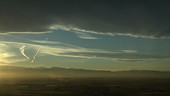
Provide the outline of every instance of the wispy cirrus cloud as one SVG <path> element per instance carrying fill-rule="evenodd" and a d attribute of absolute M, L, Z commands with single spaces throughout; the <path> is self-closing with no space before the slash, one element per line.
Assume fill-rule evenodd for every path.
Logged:
<path fill-rule="evenodd" d="M 50 1 L 46 0 L 23 0 L 25 1 L 19 0 L 12 1 L 10 0 L 2 0 L 0 8 L 1 12 L 0 17 L 0 33 L 13 32 L 46 32 L 51 31 L 52 26 L 55 26 L 61 29 L 74 30 L 78 31 L 89 32 L 99 34 L 122 35 L 126 35 L 138 37 L 153 38 L 165 38 L 170 37 L 169 18 L 170 12 L 169 14 L 170 9 L 168 0 L 158 1 L 150 1 L 140 0 L 131 2 L 126 0 L 117 1 L 109 0 L 99 0 L 101 1 L 96 0 L 90 1 L 92 0 L 75 0 L 71 1 L 65 0 L 54 0 Z M 83 37 L 86 38 L 88 37 Z"/>
<path fill-rule="evenodd" d="M 21 54 L 29 60 L 30 59 L 25 53 L 25 45 L 23 45 L 20 49 Z"/>
<path fill-rule="evenodd" d="M 98 50 L 94 51 L 88 52 L 74 52 L 60 53 L 60 54 L 64 55 L 68 55 L 73 56 L 71 55 L 75 56 L 73 55 L 77 56 L 81 56 L 95 58 L 113 58 L 117 60 L 124 60 L 122 59 L 126 60 L 130 60 L 128 61 L 133 60 L 152 60 L 156 59 L 154 60 L 159 59 L 157 60 L 162 59 L 169 59 L 170 57 L 170 56 L 163 56 L 150 54 L 142 53 L 130 53 L 120 52 L 104 51 L 103 52 Z"/>
<path fill-rule="evenodd" d="M 49 41 L 43 40 L 32 40 L 32 42 L 31 43 L 27 43 L 19 42 L 21 43 L 16 42 L 2 41 L 1 42 L 7 46 L 7 45 L 14 46 L 16 49 L 18 46 L 18 49 L 23 45 L 27 46 L 27 50 L 37 50 L 40 48 L 42 49 L 38 51 L 39 53 L 39 55 L 38 56 L 43 54 L 43 56 L 49 55 L 56 56 L 72 57 L 79 58 L 99 58 L 97 59 L 104 58 L 112 59 L 115 61 L 134 62 L 139 61 L 156 60 L 166 60 L 170 58 L 170 56 L 168 55 L 165 56 L 165 55 L 152 54 L 140 52 L 136 50 L 126 50 L 128 49 L 117 51 L 108 51 L 108 50 L 85 48 L 78 46 L 73 45 L 60 42 Z M 22 54 L 16 54 L 16 56 L 20 55 Z M 36 55 L 34 54 L 30 55 L 32 56 Z M 15 59 L 18 60 L 20 59 Z"/>
<path fill-rule="evenodd" d="M 16 59 L 17 55 L 16 53 L 11 50 L 11 46 L 8 45 L 8 44 L 1 42 L 0 43 L 0 65 L 7 65 L 11 63 L 13 63 L 25 61 L 25 59 L 19 58 L 21 59 Z"/>
<path fill-rule="evenodd" d="M 83 32 L 73 32 L 76 33 L 79 38 L 84 39 L 100 39 L 98 38 L 90 35 L 90 34 Z"/>
<path fill-rule="evenodd" d="M 122 50 L 122 52 L 129 53 L 136 53 L 138 51 L 134 50 Z"/>

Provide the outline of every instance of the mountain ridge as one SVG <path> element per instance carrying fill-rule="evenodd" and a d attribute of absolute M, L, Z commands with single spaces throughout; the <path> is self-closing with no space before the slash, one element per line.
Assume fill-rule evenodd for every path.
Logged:
<path fill-rule="evenodd" d="M 84 69 L 70 68 L 56 67 L 30 67 L 16 66 L 0 66 L 0 70 L 4 69 L 4 68 L 8 69 L 12 68 L 21 69 L 21 68 L 26 69 L 38 69 L 42 70 L 40 69 L 53 70 L 77 70 L 78 72 L 78 70 L 82 71 L 86 71 L 99 72 L 109 72 L 113 73 L 118 72 L 169 72 L 170 74 L 170 71 L 165 71 L 151 70 L 128 70 L 116 71 L 102 70 L 98 70 Z"/>
<path fill-rule="evenodd" d="M 133 77 L 142 78 L 170 78 L 170 72 L 168 71 L 163 71 L 145 70 L 137 70 L 119 71 L 112 72 L 112 71 L 95 70 L 77 69 L 73 68 L 69 68 L 53 67 L 48 68 L 42 67 L 30 67 L 12 66 L 1 66 L 0 69 L 0 76 L 3 77 L 3 76 L 7 78 L 21 78 L 19 77 L 26 78 L 55 78 L 59 76 L 64 77 L 102 77 L 117 78 L 115 77 L 124 78 L 129 78 Z"/>

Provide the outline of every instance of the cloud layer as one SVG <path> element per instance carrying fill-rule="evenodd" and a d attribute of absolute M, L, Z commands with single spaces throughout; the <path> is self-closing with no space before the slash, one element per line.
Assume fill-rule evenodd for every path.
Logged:
<path fill-rule="evenodd" d="M 154 1 L 150 1 L 140 0 L 136 1 L 122 0 L 117 1 L 113 0 L 3 0 L 0 4 L 0 33 L 11 32 L 44 32 L 51 31 L 50 27 L 51 28 L 57 27 L 63 29 L 68 29 L 82 31 L 87 32 L 91 32 L 99 34 L 123 35 L 127 35 L 143 37 L 156 38 L 166 37 L 170 37 L 170 9 L 169 5 L 170 3 L 168 0 Z"/>
<path fill-rule="evenodd" d="M 11 63 L 22 62 L 26 60 L 19 58 L 21 59 L 17 59 L 16 56 L 17 56 L 16 53 L 11 50 L 11 48 L 12 46 L 2 42 L 0 42 L 0 65 L 7 65 Z"/>
<path fill-rule="evenodd" d="M 111 59 L 114 61 L 134 62 L 139 61 L 157 60 L 159 61 L 162 60 L 169 60 L 170 58 L 170 56 L 168 55 L 162 55 L 145 53 L 136 51 L 137 50 L 128 50 L 112 51 L 97 49 L 84 48 L 82 47 L 72 45 L 60 42 L 46 41 L 47 40 L 42 41 L 32 40 L 32 43 L 25 43 L 19 42 L 21 43 L 16 42 L 12 42 L 4 41 L 0 42 L 0 43 L 4 42 L 2 43 L 9 46 L 12 46 L 12 48 L 17 48 L 18 50 L 17 52 L 15 49 L 15 53 L 16 52 L 14 56 L 17 57 L 15 61 L 18 62 L 24 59 L 26 60 L 27 59 L 22 56 L 21 55 L 23 54 L 18 54 L 16 53 L 20 53 L 19 50 L 20 46 L 24 45 L 27 46 L 28 52 L 32 53 L 30 52 L 34 50 L 35 50 L 36 54 L 34 53 L 31 55 L 29 56 L 33 57 L 33 61 L 34 60 L 34 56 L 36 56 L 39 51 L 39 55 L 42 56 L 46 56 L 50 55 L 55 56 L 69 57 L 82 58 L 86 58 L 103 59 Z M 6 57 L 3 57 L 3 60 L 0 60 L 0 62 L 6 62 Z M 11 61 L 15 60 L 12 57 Z M 4 49 L 4 47 L 0 47 L 2 49 Z M 14 51 L 11 51 L 8 53 L 12 52 Z M 10 60 L 11 59 L 7 60 L 10 61 Z M 40 49 L 41 47 L 41 50 L 39 50 Z M 37 52 L 37 48 L 38 50 Z M 5 54 L 5 51 L 4 52 Z"/>

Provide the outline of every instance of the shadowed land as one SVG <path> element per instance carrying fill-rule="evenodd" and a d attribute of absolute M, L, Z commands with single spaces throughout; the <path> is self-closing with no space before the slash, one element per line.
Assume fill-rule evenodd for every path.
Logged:
<path fill-rule="evenodd" d="M 119 72 L 97 71 L 76 69 L 54 68 L 31 68 L 15 67 L 5 66 L 7 67 L 1 67 L 0 89 L 0 96 L 170 96 L 170 79 L 168 76 L 168 72 L 146 71 L 131 71 Z M 15 77 L 16 73 L 17 74 L 19 75 Z M 8 73 L 8 76 L 4 76 L 5 74 L 7 75 Z M 148 77 L 152 75 L 152 77 Z M 156 75 L 157 73 L 157 77 L 155 77 Z M 30 73 L 29 75 L 27 74 Z M 137 76 L 140 75 L 142 76 Z"/>

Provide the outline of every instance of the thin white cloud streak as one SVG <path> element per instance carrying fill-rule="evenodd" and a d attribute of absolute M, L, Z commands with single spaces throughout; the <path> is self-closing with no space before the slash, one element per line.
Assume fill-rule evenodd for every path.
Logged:
<path fill-rule="evenodd" d="M 81 31 L 92 32 L 98 34 L 107 34 L 128 35 L 138 37 L 146 37 L 150 38 L 154 37 L 157 38 L 170 37 L 169 21 L 169 2 L 155 2 L 151 5 L 152 2 L 152 1 L 138 0 L 137 2 L 129 3 L 129 0 L 120 1 L 116 0 L 108 0 L 107 3 L 103 0 L 97 0 L 90 2 L 87 0 L 83 0 L 83 2 L 77 0 L 73 2 L 70 0 L 67 1 L 67 5 L 65 0 L 53 0 L 49 2 L 48 0 L 44 0 L 36 5 L 38 6 L 32 6 L 36 2 L 33 0 L 21 0 L 24 2 L 14 3 L 17 1 L 10 1 L 4 0 L 0 3 L 5 6 L 0 6 L 0 9 L 3 9 L 1 13 L 7 13 L 0 15 L 0 26 L 1 24 L 0 33 L 9 32 L 24 32 L 31 31 L 35 32 L 50 31 L 49 28 L 54 29 L 53 27 L 56 25 L 60 25 L 60 26 L 68 29 L 83 30 Z M 26 11 L 24 12 L 17 9 L 22 9 Z M 20 18 L 27 17 L 27 19 L 22 19 Z M 152 6 L 152 5 L 161 5 L 159 6 Z M 85 4 L 87 6 L 81 6 Z M 29 15 L 33 13 L 35 15 Z M 75 2 L 77 2 L 76 6 Z M 159 10 L 155 9 L 159 8 Z M 103 15 L 108 14 L 110 15 Z M 164 0 L 167 1 L 169 0 Z M 16 25 L 14 26 L 11 25 Z"/>
<path fill-rule="evenodd" d="M 10 59 L 2 58 L 1 57 L 0 62 L 2 65 L 6 64 L 4 65 L 8 64 L 20 62 L 26 61 L 23 59 Z"/>
<path fill-rule="evenodd" d="M 155 60 L 166 60 L 170 58 L 170 56 L 163 56 L 148 54 L 141 53 L 134 50 L 129 50 L 116 52 L 103 50 L 96 49 L 82 48 L 76 48 L 60 47 L 60 48 L 48 46 L 43 46 L 42 51 L 42 53 L 56 56 L 74 57 L 79 58 L 108 58 L 113 59 L 117 61 L 127 61 L 131 62 L 138 61 Z"/>
<path fill-rule="evenodd" d="M 32 61 L 31 62 L 33 63 L 35 61 L 36 57 L 40 50 L 40 47 L 36 52 L 34 56 L 33 57 Z"/>
<path fill-rule="evenodd" d="M 138 37 L 143 38 L 156 39 L 160 38 L 165 39 L 166 38 L 170 38 L 170 37 L 166 36 L 159 36 L 151 35 L 133 34 L 133 31 L 132 33 L 128 33 L 124 32 L 123 33 L 119 32 L 115 32 L 109 31 L 108 32 L 96 31 L 93 30 L 92 32 L 92 30 L 84 29 L 73 26 L 67 26 L 56 24 L 58 25 L 54 25 L 49 28 L 49 29 L 56 30 L 61 30 L 70 31 L 74 31 L 83 33 L 87 32 L 85 33 L 90 33 L 103 35 L 116 36 L 129 36 L 137 38 L 140 38 Z M 78 37 L 83 39 L 83 37 L 80 36 Z M 84 40 L 86 38 L 85 36 Z"/>
<path fill-rule="evenodd" d="M 41 45 L 25 43 L 20 43 L 20 45 L 26 45 L 31 48 L 34 49 L 41 48 L 41 50 L 39 50 L 37 54 L 40 53 L 42 57 L 43 56 L 49 55 L 58 56 L 70 57 L 81 58 L 99 58 L 97 59 L 103 58 L 108 59 L 112 59 L 116 61 L 127 61 L 131 62 L 138 61 L 157 60 L 166 60 L 170 58 L 170 56 L 160 56 L 158 53 L 157 55 L 146 53 L 142 53 L 135 50 L 124 50 L 116 51 L 118 52 L 104 50 L 96 49 L 85 48 L 79 47 L 72 45 L 59 42 L 55 43 L 52 45 L 48 45 L 48 42 L 51 44 L 52 41 L 46 41 L 44 39 L 44 41 L 40 42 L 43 43 L 45 41 L 47 43 L 45 45 L 39 44 Z M 5 42 L 8 43 L 13 44 L 14 46 L 18 44 L 17 42 Z"/>
<path fill-rule="evenodd" d="M 112 33 L 105 33 L 101 32 L 97 31 L 99 32 L 88 30 L 83 29 L 71 26 L 67 26 L 56 24 L 58 25 L 54 25 L 49 28 L 52 30 L 61 30 L 75 32 L 79 32 L 90 33 L 104 35 L 109 35 L 111 36 L 120 35 L 115 33 L 114 34 Z M 122 35 L 124 34 L 119 34 Z M 128 35 L 129 37 L 129 34 Z M 130 34 L 130 36 L 131 36 L 131 35 Z"/>
<path fill-rule="evenodd" d="M 51 30 L 62 30 L 69 31 L 80 32 L 84 32 L 98 34 L 103 34 L 103 35 L 108 33 L 103 33 L 101 32 L 97 33 L 94 31 L 87 30 L 79 28 L 72 26 L 66 26 L 57 24 L 50 27 Z M 109 35 L 111 35 L 110 32 Z"/>
<path fill-rule="evenodd" d="M 84 39 L 100 39 L 98 38 L 90 35 L 90 34 L 83 32 L 73 32 L 76 33 L 79 38 Z"/>
<path fill-rule="evenodd" d="M 40 46 L 39 49 L 38 49 L 33 57 L 32 61 L 31 62 L 33 63 L 35 61 L 36 57 L 40 50 Z M 48 40 L 48 36 L 45 40 L 46 42 Z"/>
<path fill-rule="evenodd" d="M 45 31 L 43 32 L 14 32 L 2 33 L 3 34 L 9 34 L 13 33 L 22 34 L 41 34 L 48 33 L 52 33 L 52 31 Z"/>
<path fill-rule="evenodd" d="M 44 44 L 59 44 L 60 42 L 49 41 L 45 41 L 35 40 L 31 40 L 32 42 Z"/>
<path fill-rule="evenodd" d="M 134 50 L 122 50 L 123 52 L 128 53 L 136 53 L 138 51 Z"/>
<path fill-rule="evenodd" d="M 60 42 L 48 41 L 44 41 L 36 40 L 32 40 L 32 42 L 37 43 L 39 43 L 49 45 L 49 46 L 53 44 L 54 45 L 58 47 L 58 48 L 62 47 L 69 48 L 74 48 L 81 49 L 82 47 L 74 45 L 64 43 Z M 37 46 L 38 46 L 38 45 L 37 44 Z"/>
<path fill-rule="evenodd" d="M 30 59 L 25 53 L 25 45 L 23 45 L 20 49 L 21 54 L 26 58 L 29 60 Z"/>

